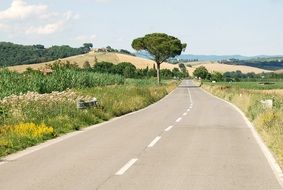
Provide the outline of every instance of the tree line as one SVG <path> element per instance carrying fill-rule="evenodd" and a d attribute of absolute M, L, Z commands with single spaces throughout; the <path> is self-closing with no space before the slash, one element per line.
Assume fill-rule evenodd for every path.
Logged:
<path fill-rule="evenodd" d="M 135 67 L 136 66 L 131 63 L 127 62 L 123 62 L 118 64 L 114 64 L 109 62 L 99 62 L 91 66 L 89 62 L 87 61 L 83 64 L 83 69 L 94 72 L 112 74 L 122 75 L 125 78 L 150 78 L 157 77 L 157 70 L 155 66 L 153 68 L 149 68 L 147 67 L 143 69 L 139 69 Z M 161 69 L 160 72 L 161 77 L 165 79 L 170 79 L 175 78 L 179 79 L 183 78 L 188 77 L 188 73 L 184 65 L 185 64 L 179 64 L 179 68 L 175 68 L 171 71 L 170 69 Z"/>
<path fill-rule="evenodd" d="M 90 51 L 93 46 L 91 43 L 87 43 L 83 44 L 83 46 L 78 48 L 74 48 L 67 45 L 57 46 L 53 46 L 49 48 L 45 48 L 44 45 L 23 45 L 15 44 L 8 42 L 0 42 L 0 67 L 3 66 L 8 66 L 28 64 L 32 64 L 51 61 L 62 58 L 64 58 L 77 55 L 86 53 Z"/>

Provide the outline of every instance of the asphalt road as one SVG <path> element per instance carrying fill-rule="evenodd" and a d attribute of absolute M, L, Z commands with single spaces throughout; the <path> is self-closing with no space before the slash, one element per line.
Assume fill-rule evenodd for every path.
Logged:
<path fill-rule="evenodd" d="M 143 110 L 112 121 L 79 133 L 71 137 L 57 142 L 33 152 L 24 152 L 20 157 L 9 157 L 0 164 L 0 190 L 92 190 L 96 189 L 111 190 L 173 190 L 177 189 L 184 190 L 275 190 L 282 189 L 265 157 L 241 114 L 228 104 L 209 95 L 193 85 L 190 81 L 185 81 L 175 91 L 159 102 Z"/>

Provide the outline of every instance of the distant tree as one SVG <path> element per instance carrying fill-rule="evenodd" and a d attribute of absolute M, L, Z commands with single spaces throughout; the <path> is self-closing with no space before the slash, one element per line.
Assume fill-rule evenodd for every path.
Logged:
<path fill-rule="evenodd" d="M 44 45 L 38 44 L 37 45 L 33 45 L 33 47 L 36 47 L 34 48 L 43 50 L 45 49 Z"/>
<path fill-rule="evenodd" d="M 59 59 L 84 53 L 85 53 L 85 47 L 75 48 L 66 45 L 58 46 L 53 46 L 49 48 L 45 48 L 44 46 L 40 44 L 34 45 L 20 45 L 7 42 L 0 42 L 0 66 L 10 66 L 15 65 L 30 64 L 51 61 Z"/>
<path fill-rule="evenodd" d="M 156 63 L 157 69 L 157 78 L 159 85 L 160 83 L 160 65 L 168 59 L 176 56 L 181 54 L 181 52 L 185 49 L 187 45 L 186 44 L 182 44 L 180 40 L 178 38 L 162 33 L 151 33 L 153 34 L 148 34 L 143 37 L 133 40 L 132 45 L 133 48 L 138 51 L 142 51 L 144 50 L 146 51 L 152 56 Z"/>
<path fill-rule="evenodd" d="M 186 68 L 184 64 L 183 63 L 179 63 L 179 67 L 181 70 Z"/>
<path fill-rule="evenodd" d="M 134 56 L 135 55 L 131 53 L 131 52 L 127 50 L 122 49 L 118 52 L 125 54 L 126 54 Z"/>
<path fill-rule="evenodd" d="M 150 77 L 156 77 L 157 75 L 157 73 L 155 69 L 152 68 L 148 70 L 147 76 Z"/>
<path fill-rule="evenodd" d="M 207 69 L 203 66 L 199 66 L 201 67 L 196 68 L 194 72 L 193 73 L 194 76 L 202 79 L 206 79 L 209 73 Z"/>
<path fill-rule="evenodd" d="M 93 44 L 91 43 L 84 43 L 83 46 L 88 53 L 91 49 L 92 47 L 93 49 Z"/>
<path fill-rule="evenodd" d="M 219 72 L 213 72 L 211 75 L 211 80 L 213 81 L 217 81 L 218 82 L 223 81 L 223 75 Z"/>
<path fill-rule="evenodd" d="M 91 67 L 90 63 L 88 62 L 90 61 L 85 61 L 83 65 L 83 68 L 86 69 L 90 69 Z"/>
<path fill-rule="evenodd" d="M 188 77 L 189 75 L 185 65 L 182 63 L 181 64 L 180 62 L 179 67 L 183 75 L 182 78 Z"/>
<path fill-rule="evenodd" d="M 114 64 L 109 62 L 99 62 L 95 64 L 93 68 L 95 72 L 106 73 L 113 73 L 114 71 Z"/>
<path fill-rule="evenodd" d="M 123 75 L 126 78 L 133 78 L 135 76 L 136 68 L 133 64 L 127 62 L 124 62 L 120 63 L 114 66 L 114 73 L 117 74 Z"/>
<path fill-rule="evenodd" d="M 179 75 L 177 74 L 181 71 L 177 68 L 174 68 L 172 71 L 173 75 L 176 77 Z"/>
<path fill-rule="evenodd" d="M 107 46 L 106 48 L 107 52 L 113 52 L 113 50 L 111 46 Z"/>
<path fill-rule="evenodd" d="M 163 78 L 168 78 L 168 79 L 173 77 L 173 74 L 171 70 L 169 69 L 162 69 L 161 68 L 160 73 Z"/>

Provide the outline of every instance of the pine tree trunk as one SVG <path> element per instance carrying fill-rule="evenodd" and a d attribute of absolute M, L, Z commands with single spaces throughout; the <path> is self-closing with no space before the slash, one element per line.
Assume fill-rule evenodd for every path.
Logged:
<path fill-rule="evenodd" d="M 157 63 L 157 79 L 159 86 L 161 82 L 160 75 L 160 63 Z"/>

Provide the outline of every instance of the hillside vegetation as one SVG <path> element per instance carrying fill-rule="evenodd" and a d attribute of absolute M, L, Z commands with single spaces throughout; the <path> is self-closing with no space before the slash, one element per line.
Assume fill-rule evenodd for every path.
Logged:
<path fill-rule="evenodd" d="M 226 62 L 224 60 L 223 64 L 224 63 L 235 65 L 243 65 L 248 66 L 255 67 L 268 70 L 274 70 L 272 71 L 278 70 L 283 68 L 283 57 L 269 57 L 265 58 L 257 58 L 245 60 L 240 60 L 234 59 L 230 61 Z"/>
<path fill-rule="evenodd" d="M 20 45 L 7 42 L 0 42 L 0 67 L 3 66 L 21 65 L 26 64 L 31 64 L 44 62 L 72 56 L 82 54 L 90 51 L 92 44 L 84 44 L 84 46 L 79 48 L 73 48 L 69 46 L 65 45 L 61 46 L 53 46 L 49 48 L 46 48 L 42 45 Z"/>
<path fill-rule="evenodd" d="M 64 61 L 68 61 L 73 64 L 77 64 L 79 67 L 83 67 L 83 66 L 85 62 L 89 62 L 91 64 L 89 65 L 94 65 L 96 61 L 97 62 L 108 62 L 116 64 L 123 62 L 129 62 L 136 66 L 136 68 L 140 69 L 144 69 L 148 67 L 149 69 L 154 67 L 154 61 L 129 55 L 119 53 L 107 52 L 89 52 L 89 53 L 81 55 L 74 56 L 66 58 L 60 60 Z M 51 62 L 46 62 L 38 64 L 26 65 L 21 65 L 19 66 L 7 67 L 11 70 L 19 72 L 24 72 L 27 68 L 31 68 L 35 70 L 36 70 L 40 69 L 44 67 L 48 64 L 51 64 L 55 61 L 49 61 Z M 161 69 L 169 69 L 171 70 L 175 68 L 179 68 L 178 65 L 175 65 L 167 63 L 163 63 L 161 66 Z"/>

